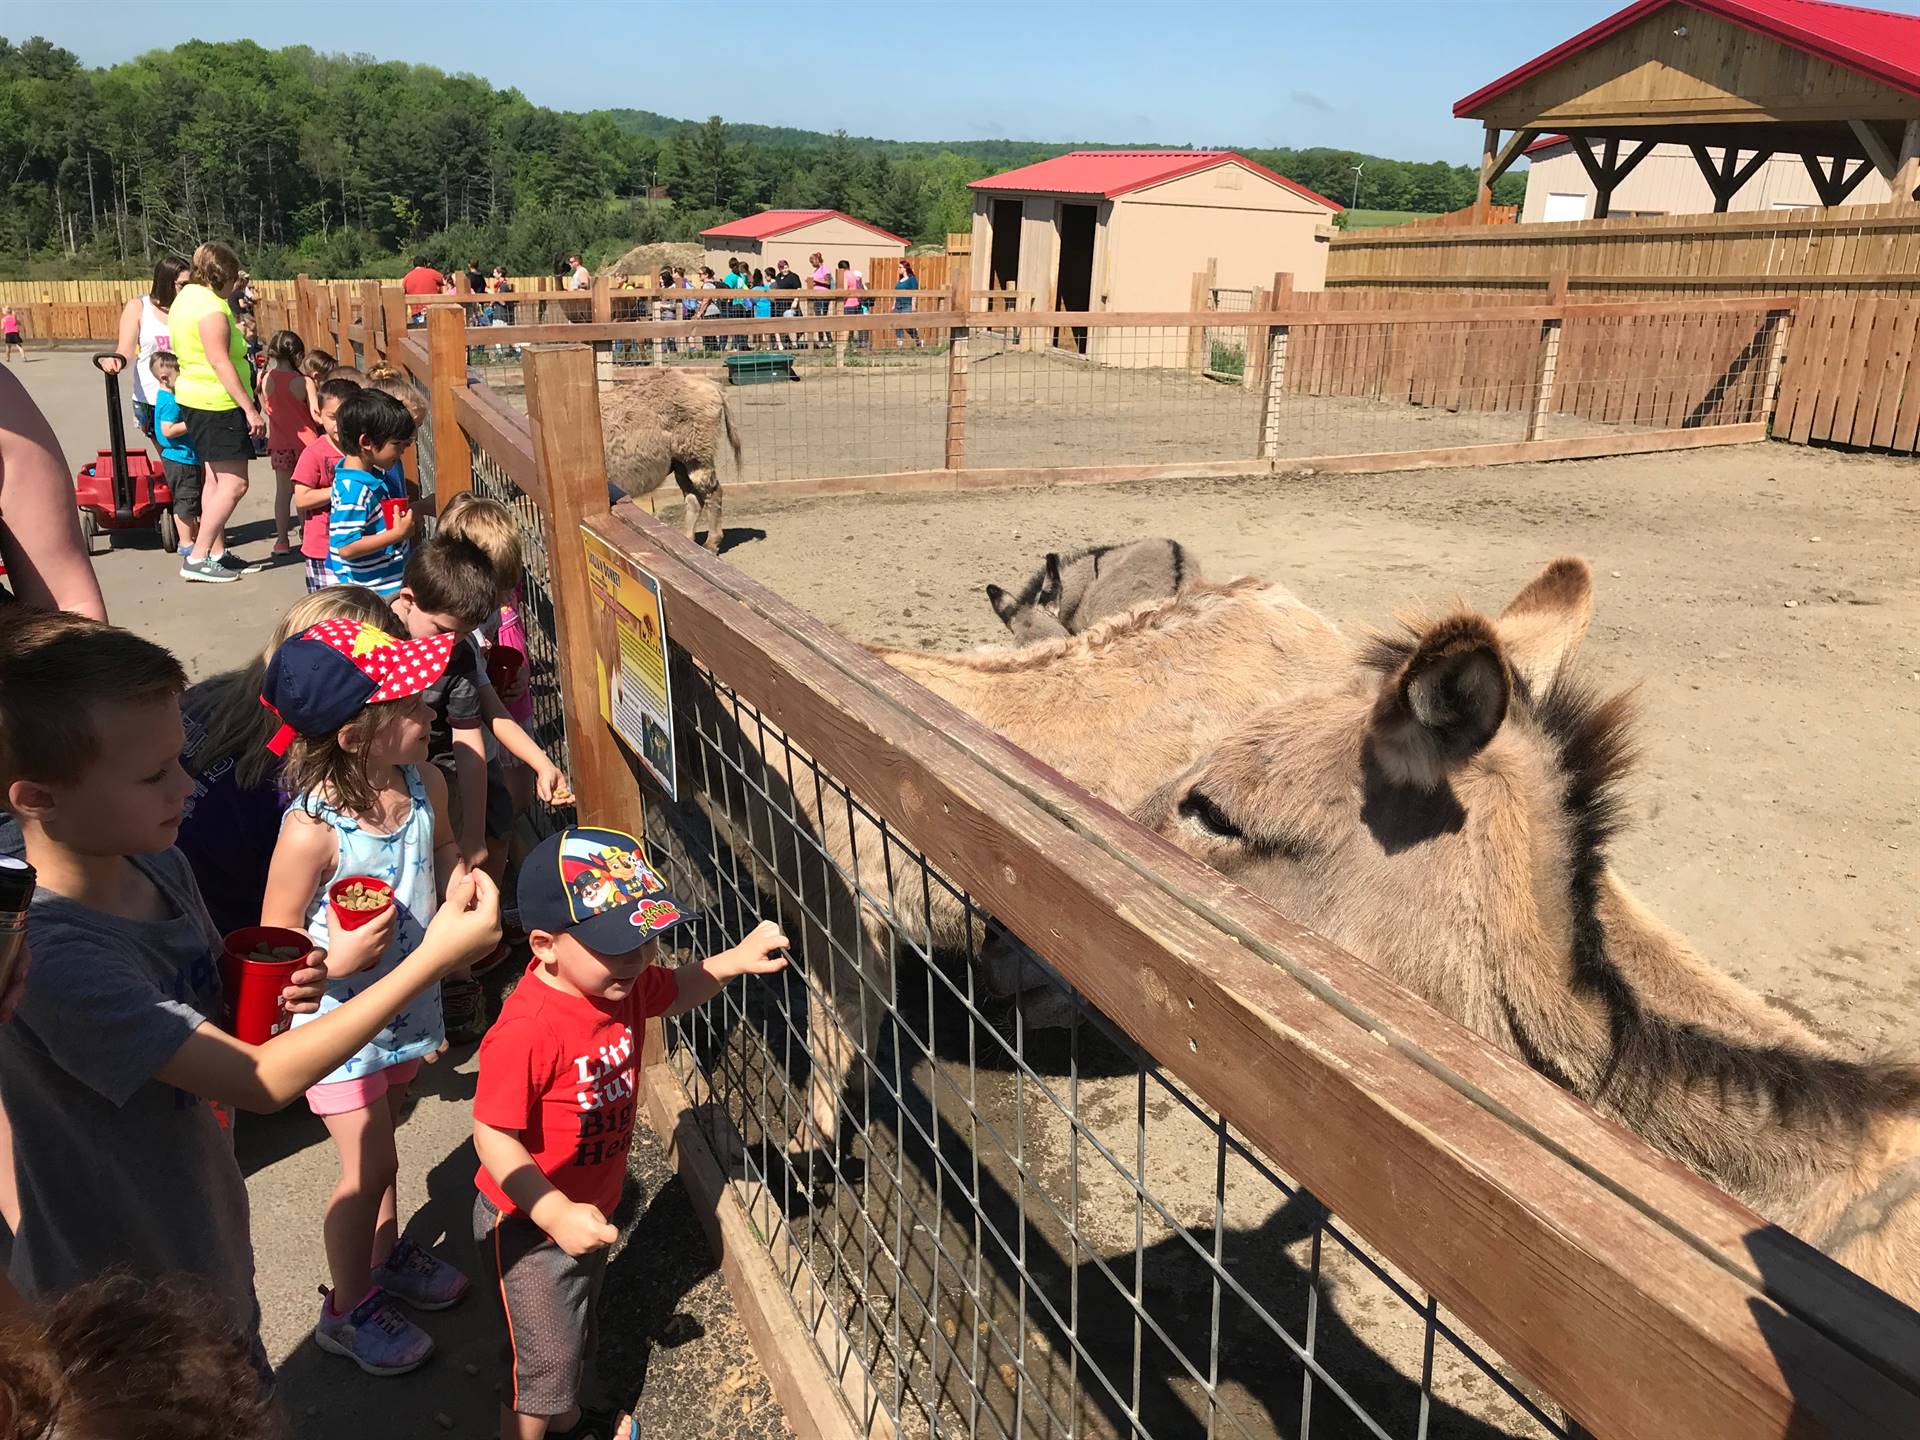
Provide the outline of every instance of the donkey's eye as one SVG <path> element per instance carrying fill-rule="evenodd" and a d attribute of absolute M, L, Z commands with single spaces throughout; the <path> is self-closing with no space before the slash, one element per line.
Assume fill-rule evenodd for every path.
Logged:
<path fill-rule="evenodd" d="M 1244 840 L 1244 833 L 1209 796 L 1197 790 L 1190 790 L 1180 802 L 1179 813 L 1185 818 L 1192 820 L 1206 830 L 1219 837 Z"/>

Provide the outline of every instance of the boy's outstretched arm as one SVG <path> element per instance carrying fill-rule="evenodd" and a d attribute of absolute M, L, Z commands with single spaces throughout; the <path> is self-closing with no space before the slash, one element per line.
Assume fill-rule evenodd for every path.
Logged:
<path fill-rule="evenodd" d="M 256 1046 L 245 1043 L 210 1024 L 199 1025 L 153 1078 L 181 1090 L 246 1111 L 264 1113 L 284 1107 L 341 1064 L 441 977 L 489 952 L 499 941 L 499 891 L 484 873 L 463 876 L 452 887 L 418 947 L 393 970 L 332 1011 Z"/>
<path fill-rule="evenodd" d="M 530 769 L 536 777 L 536 792 L 544 803 L 567 803 L 572 797 L 565 775 L 551 760 L 527 731 L 509 715 L 494 686 L 489 682 L 481 687 L 482 711 L 487 726 L 502 748 Z"/>
<path fill-rule="evenodd" d="M 684 1013 L 708 1002 L 732 979 L 741 975 L 776 973 L 788 965 L 787 949 L 790 942 L 775 922 L 763 920 L 736 946 L 691 966 L 685 966 L 673 971 L 678 985 L 677 997 L 664 1013 L 670 1016 Z"/>

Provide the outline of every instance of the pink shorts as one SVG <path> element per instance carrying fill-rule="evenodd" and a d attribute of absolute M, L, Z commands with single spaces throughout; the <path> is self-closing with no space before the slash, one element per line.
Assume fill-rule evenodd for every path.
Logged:
<path fill-rule="evenodd" d="M 402 1089 L 415 1077 L 423 1062 L 415 1059 L 368 1073 L 355 1079 L 313 1085 L 305 1094 L 313 1114 L 324 1116 L 348 1113 L 368 1108 L 390 1090 Z"/>

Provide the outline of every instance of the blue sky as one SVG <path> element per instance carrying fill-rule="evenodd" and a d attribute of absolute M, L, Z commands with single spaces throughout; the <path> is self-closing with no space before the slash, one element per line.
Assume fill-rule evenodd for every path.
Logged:
<path fill-rule="evenodd" d="M 948 0 L 884 4 L 861 0 L 624 0 L 462 0 L 451 4 L 412 0 L 199 0 L 171 6 L 144 0 L 8 0 L 0 9 L 0 33 L 15 41 L 40 33 L 98 66 L 185 38 L 250 38 L 269 47 L 296 43 L 471 72 L 557 109 L 618 106 L 907 139 L 1019 138 L 1209 145 L 1340 145 L 1404 159 L 1476 160 L 1479 127 L 1451 118 L 1452 102 L 1616 10 L 1626 0 L 1310 0 L 1257 4 L 1228 0 L 1190 6 L 1081 0 Z M 1887 8 L 1920 9 L 1920 0 L 1879 0 Z"/>

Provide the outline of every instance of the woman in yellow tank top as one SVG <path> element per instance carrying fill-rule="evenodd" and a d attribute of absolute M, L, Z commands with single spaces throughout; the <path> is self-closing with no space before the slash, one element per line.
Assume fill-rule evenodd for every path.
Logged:
<path fill-rule="evenodd" d="M 187 284 L 181 286 L 169 311 L 170 338 L 180 366 L 174 394 L 188 427 L 187 436 L 206 472 L 198 531 L 179 573 L 186 580 L 217 583 L 237 580 L 241 572 L 225 561 L 224 526 L 248 488 L 248 464 L 254 456 L 254 438 L 264 432 L 265 424 L 254 395 L 244 335 L 228 301 L 240 284 L 242 273 L 234 250 L 222 242 L 207 242 L 194 251 Z"/>

